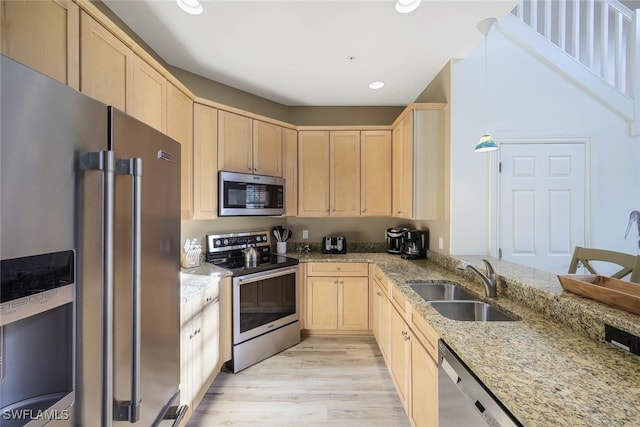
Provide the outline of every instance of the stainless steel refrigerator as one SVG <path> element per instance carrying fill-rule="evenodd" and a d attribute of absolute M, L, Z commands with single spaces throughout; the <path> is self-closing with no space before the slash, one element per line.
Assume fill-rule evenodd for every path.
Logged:
<path fill-rule="evenodd" d="M 180 357 L 180 291 L 179 287 L 180 215 L 180 144 L 137 120 L 42 75 L 3 56 L 1 64 L 1 126 L 0 256 L 1 260 L 22 260 L 37 255 L 67 251 L 75 256 L 75 295 L 72 302 L 73 321 L 64 323 L 33 317 L 62 339 L 35 347 L 29 344 L 30 339 L 12 340 L 12 336 L 29 337 L 29 326 L 21 323 L 29 318 L 3 325 L 0 366 L 1 426 L 44 425 L 34 414 L 51 419 L 51 426 L 105 426 L 130 424 L 145 426 L 177 424 L 184 408 L 179 407 Z M 61 372 L 59 366 L 74 366 L 70 370 L 72 390 L 57 390 L 66 398 L 48 407 L 49 413 L 28 411 L 30 403 L 39 399 L 15 384 L 23 384 L 36 363 L 43 366 L 36 378 L 29 378 L 36 395 L 42 395 L 43 372 Z M 52 348 L 71 341 L 73 350 L 66 355 Z M 8 310 L 14 301 L 2 301 L 2 308 Z M 33 316 L 46 316 L 54 310 L 45 310 Z M 26 408 L 22 411 L 9 412 L 6 408 Z"/>

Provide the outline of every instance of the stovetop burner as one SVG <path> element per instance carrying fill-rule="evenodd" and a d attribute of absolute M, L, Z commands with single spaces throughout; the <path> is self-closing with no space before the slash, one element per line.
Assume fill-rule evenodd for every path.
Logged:
<path fill-rule="evenodd" d="M 211 235 L 207 235 L 207 262 L 211 263 L 217 266 L 231 270 L 234 276 L 241 276 L 299 264 L 297 259 L 284 256 L 271 254 L 271 240 L 269 231 L 260 231 L 258 232 L 246 232 Z M 249 245 L 255 245 L 258 252 L 258 256 L 259 264 L 252 266 L 245 265 L 244 256 L 244 250 Z"/>
<path fill-rule="evenodd" d="M 233 276 L 242 276 L 265 271 L 296 265 L 300 262 L 298 259 L 288 257 L 279 255 L 270 255 L 268 262 L 262 263 L 255 266 L 245 266 L 243 262 L 241 266 L 228 267 L 220 266 L 229 269 L 233 272 Z"/>

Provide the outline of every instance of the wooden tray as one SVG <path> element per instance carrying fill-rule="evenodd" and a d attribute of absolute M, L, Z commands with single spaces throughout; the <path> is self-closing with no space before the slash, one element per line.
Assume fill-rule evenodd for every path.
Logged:
<path fill-rule="evenodd" d="M 640 284 L 630 282 L 599 275 L 589 275 L 567 274 L 558 276 L 563 289 L 590 299 L 596 300 L 608 305 L 636 314 L 640 315 Z"/>

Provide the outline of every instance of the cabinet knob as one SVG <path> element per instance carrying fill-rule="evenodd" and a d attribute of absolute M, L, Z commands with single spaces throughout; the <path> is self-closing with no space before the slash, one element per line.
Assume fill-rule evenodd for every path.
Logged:
<path fill-rule="evenodd" d="M 377 291 L 377 295 L 380 296 L 382 296 L 382 293 L 379 291 Z"/>

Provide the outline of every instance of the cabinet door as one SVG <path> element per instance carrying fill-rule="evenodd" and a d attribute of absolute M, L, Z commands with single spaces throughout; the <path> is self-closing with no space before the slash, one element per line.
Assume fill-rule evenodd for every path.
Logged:
<path fill-rule="evenodd" d="M 373 331 L 379 347 L 383 356 L 386 361 L 389 361 L 390 322 L 390 313 L 391 305 L 383 289 L 376 283 L 373 287 L 372 297 L 373 311 Z"/>
<path fill-rule="evenodd" d="M 193 204 L 194 208 L 193 219 L 212 219 L 217 217 L 218 178 L 218 146 L 217 142 L 218 136 L 218 110 L 201 104 L 195 103 L 194 108 L 194 137 L 193 170 Z"/>
<path fill-rule="evenodd" d="M 74 88 L 78 89 L 79 70 L 78 66 L 79 20 L 79 7 L 70 0 L 52 1 L 7 1 L 0 2 L 0 9 L 2 25 L 1 32 L 1 48 L 3 54 L 42 73 Z"/>
<path fill-rule="evenodd" d="M 404 118 L 393 130 L 392 153 L 392 204 L 393 216 L 404 218 L 412 218 L 413 178 L 413 118 L 412 114 L 407 114 Z"/>
<path fill-rule="evenodd" d="M 437 364 L 430 356 L 428 352 L 409 330 L 411 347 L 411 382 L 411 390 L 410 394 L 411 398 L 411 419 L 414 426 L 437 427 L 438 423 L 438 377 Z"/>
<path fill-rule="evenodd" d="M 218 118 L 218 169 L 226 171 L 245 173 L 253 173 L 252 150 L 252 119 L 225 111 L 219 111 Z"/>
<path fill-rule="evenodd" d="M 361 216 L 391 216 L 391 196 L 392 192 L 391 183 L 391 131 L 363 131 L 361 134 Z"/>
<path fill-rule="evenodd" d="M 209 381 L 217 368 L 220 358 L 220 302 L 217 296 L 214 299 L 213 292 L 218 287 L 210 286 L 204 292 L 204 306 L 202 310 L 202 355 L 203 365 L 201 387 L 198 393 L 203 393 L 208 386 Z"/>
<path fill-rule="evenodd" d="M 413 214 L 413 176 L 414 172 L 413 167 L 413 140 L 414 136 L 413 127 L 413 114 L 408 114 L 402 122 L 403 130 L 403 138 L 402 142 L 403 146 L 402 155 L 402 188 L 403 192 L 402 203 L 402 216 L 405 218 L 412 218 Z"/>
<path fill-rule="evenodd" d="M 406 412 L 408 413 L 409 373 L 410 366 L 409 364 L 410 338 L 408 334 L 409 330 L 403 318 L 395 308 L 391 308 L 391 331 L 390 346 L 391 352 L 390 356 L 391 362 L 391 371 L 401 401 Z"/>
<path fill-rule="evenodd" d="M 330 216 L 360 216 L 360 131 L 332 131 L 330 135 Z"/>
<path fill-rule="evenodd" d="M 298 210 L 297 186 L 298 180 L 298 142 L 297 131 L 285 128 L 283 131 L 283 176 L 285 180 L 285 209 L 284 216 L 292 217 L 297 216 Z"/>
<path fill-rule="evenodd" d="M 133 64 L 131 85 L 129 85 L 130 95 L 127 99 L 127 112 L 136 118 L 162 132 L 166 132 L 167 112 L 167 79 L 147 63 L 140 58 L 134 55 L 132 63 Z"/>
<path fill-rule="evenodd" d="M 338 329 L 345 330 L 365 330 L 369 329 L 369 281 L 367 277 L 339 277 L 338 282 Z"/>
<path fill-rule="evenodd" d="M 193 102 L 191 98 L 172 84 L 168 83 L 167 128 L 167 134 L 181 144 L 181 219 L 191 219 L 193 211 Z"/>
<path fill-rule="evenodd" d="M 133 68 L 133 53 L 128 47 L 92 18 L 84 12 L 81 12 L 80 22 L 81 26 L 80 57 L 80 91 L 91 97 L 104 103 L 115 107 L 122 111 L 127 111 L 127 83 L 130 79 L 130 74 Z"/>
<path fill-rule="evenodd" d="M 321 217 L 329 215 L 329 152 L 329 131 L 300 131 L 298 141 L 298 174 L 299 178 L 298 185 L 298 216 L 310 216 Z"/>
<path fill-rule="evenodd" d="M 325 329 L 336 330 L 338 326 L 338 314 L 337 310 L 338 304 L 338 278 L 332 277 L 311 277 L 307 279 L 306 294 L 307 298 L 306 329 Z"/>
<path fill-rule="evenodd" d="M 282 165 L 282 127 L 257 120 L 253 120 L 253 172 L 256 174 L 282 177 L 283 170 Z"/>
<path fill-rule="evenodd" d="M 404 137 L 404 131 L 403 122 L 401 122 L 393 128 L 392 145 L 392 216 L 397 217 L 403 217 L 403 204 L 404 192 L 403 187 L 404 147 L 403 143 Z"/>

